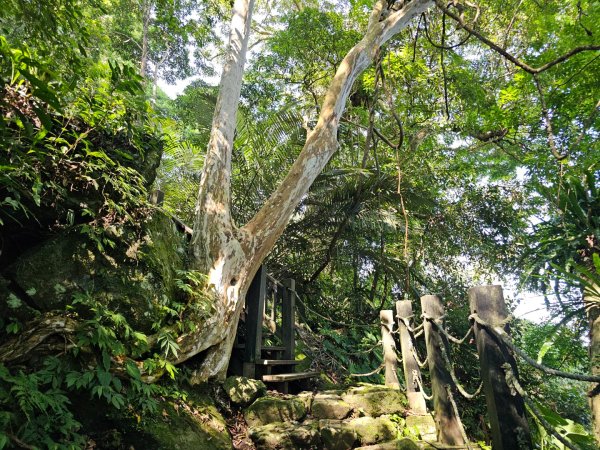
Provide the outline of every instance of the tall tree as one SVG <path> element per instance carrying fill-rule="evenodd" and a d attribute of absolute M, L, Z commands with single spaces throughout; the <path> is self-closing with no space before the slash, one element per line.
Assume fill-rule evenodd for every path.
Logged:
<path fill-rule="evenodd" d="M 242 227 L 236 227 L 231 218 L 231 200 L 230 195 L 232 147 L 253 5 L 253 0 L 235 0 L 226 63 L 222 75 L 210 139 L 197 202 L 192 247 L 195 268 L 208 274 L 207 288 L 214 297 L 216 312 L 207 324 L 194 333 L 179 337 L 180 352 L 179 359 L 184 360 L 204 350 L 208 350 L 197 379 L 225 375 L 245 294 L 256 271 L 283 231 L 297 205 L 338 147 L 337 136 L 338 126 L 354 81 L 370 65 L 381 46 L 406 26 L 410 20 L 427 10 L 434 2 L 427 0 L 415 0 L 396 10 L 387 1 L 377 0 L 370 15 L 365 36 L 345 56 L 327 90 L 316 126 L 309 131 L 303 150 L 280 185 L 252 219 Z"/>

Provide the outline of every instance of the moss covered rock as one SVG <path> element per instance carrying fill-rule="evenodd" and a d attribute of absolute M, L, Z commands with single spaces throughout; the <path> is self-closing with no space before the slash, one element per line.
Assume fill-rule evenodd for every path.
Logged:
<path fill-rule="evenodd" d="M 301 421 L 306 415 L 307 411 L 303 402 L 295 398 L 286 399 L 274 397 L 262 397 L 257 400 L 245 410 L 244 414 L 246 421 L 250 427 L 255 427 L 275 422 Z"/>
<path fill-rule="evenodd" d="M 379 385 L 363 385 L 349 389 L 346 393 L 341 396 L 343 400 L 357 410 L 362 411 L 366 416 L 377 417 L 386 414 L 392 414 L 405 415 L 408 408 L 408 405 L 405 393 L 395 389 Z"/>
<path fill-rule="evenodd" d="M 348 423 L 356 432 L 359 442 L 363 445 L 373 444 L 388 441 L 396 438 L 398 430 L 397 425 L 384 415 L 376 418 L 368 417 L 362 417 L 351 419 Z"/>
<path fill-rule="evenodd" d="M 248 405 L 258 398 L 265 395 L 267 391 L 266 385 L 261 381 L 239 376 L 234 376 L 227 378 L 223 384 L 223 387 L 228 396 L 233 403 L 244 406 Z"/>
<path fill-rule="evenodd" d="M 360 447 L 356 448 L 356 450 L 433 450 L 436 448 L 422 443 L 418 443 L 409 438 L 404 438 L 402 439 L 396 440 L 384 443 L 377 444 Z"/>
<path fill-rule="evenodd" d="M 80 422 L 89 438 L 94 441 L 98 450 L 143 450 L 147 449 L 158 450 L 182 450 L 197 449 L 228 450 L 232 449 L 232 441 L 227 429 L 227 424 L 210 397 L 195 391 L 188 391 L 187 399 L 177 401 L 159 400 L 158 413 L 154 415 L 144 414 L 135 411 L 119 410 L 112 408 L 102 401 L 90 402 L 87 396 L 71 398 L 76 419 Z"/>
<path fill-rule="evenodd" d="M 434 418 L 430 414 L 426 415 L 410 415 L 406 417 L 406 434 L 408 434 L 424 440 L 431 441 L 437 440 L 437 431 Z"/>
<path fill-rule="evenodd" d="M 314 422 L 302 423 L 304 424 L 273 423 L 255 428 L 250 431 L 250 436 L 258 450 L 300 449 L 310 449 L 319 448 L 321 444 L 320 436 L 317 424 Z"/>
<path fill-rule="evenodd" d="M 331 394 L 316 394 L 312 400 L 311 411 L 312 416 L 318 419 L 343 419 L 349 416 L 353 409 L 351 405 L 342 400 L 341 395 Z"/>
<path fill-rule="evenodd" d="M 326 420 L 319 420 L 319 427 L 322 445 L 324 450 L 347 450 L 353 448 L 357 440 L 357 434 L 353 427 L 344 421 L 338 420 Z"/>
<path fill-rule="evenodd" d="M 302 401 L 304 403 L 307 413 L 309 413 L 310 414 L 314 397 L 316 395 L 312 392 L 306 391 L 302 391 L 304 392 L 300 392 L 297 396 L 298 400 Z"/>
<path fill-rule="evenodd" d="M 105 238 L 115 241 L 115 250 L 107 246 L 101 252 L 94 241 L 82 233 L 74 232 L 63 234 L 31 249 L 20 257 L 4 271 L 4 276 L 12 282 L 7 289 L 0 290 L 0 303 L 6 308 L 13 296 L 40 311 L 61 310 L 73 302 L 75 296 L 88 295 L 107 307 L 124 315 L 132 326 L 140 331 L 149 332 L 154 321 L 179 293 L 176 286 L 177 270 L 183 269 L 185 254 L 185 239 L 176 230 L 170 218 L 157 212 L 136 230 L 126 227 L 107 230 Z"/>

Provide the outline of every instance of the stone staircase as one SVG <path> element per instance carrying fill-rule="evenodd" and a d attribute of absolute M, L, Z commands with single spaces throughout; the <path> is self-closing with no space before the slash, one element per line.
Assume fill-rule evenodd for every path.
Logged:
<path fill-rule="evenodd" d="M 437 433 L 432 415 L 414 415 L 409 411 L 405 393 L 385 386 L 364 384 L 344 389 L 319 392 L 303 392 L 297 395 L 285 395 L 266 391 L 259 381 L 236 377 L 246 383 L 244 399 L 238 397 L 234 400 L 235 392 L 225 386 L 233 402 L 247 405 L 243 411 L 248 427 L 248 434 L 258 450 L 308 449 L 323 450 L 346 450 L 350 449 L 371 450 L 403 449 L 407 450 L 426 449 L 464 448 L 455 446 L 449 447 L 436 442 Z M 255 387 L 249 389 L 248 382 Z M 471 448 L 479 448 L 476 444 Z"/>

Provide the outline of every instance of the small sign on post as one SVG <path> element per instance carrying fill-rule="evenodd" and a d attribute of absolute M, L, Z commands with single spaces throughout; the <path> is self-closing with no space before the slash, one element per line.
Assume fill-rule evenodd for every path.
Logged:
<path fill-rule="evenodd" d="M 158 189 L 156 189 L 149 194 L 149 202 L 157 206 L 162 206 L 164 201 L 165 196 L 164 192 Z"/>

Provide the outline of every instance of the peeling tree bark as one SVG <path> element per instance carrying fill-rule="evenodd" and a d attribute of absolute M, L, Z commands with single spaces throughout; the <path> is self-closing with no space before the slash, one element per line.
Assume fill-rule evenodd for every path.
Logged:
<path fill-rule="evenodd" d="M 352 85 L 359 75 L 370 65 L 381 46 L 406 26 L 412 18 L 421 14 L 433 4 L 433 0 L 413 0 L 400 10 L 387 15 L 387 0 L 377 1 L 371 14 L 365 36 L 343 59 L 327 91 L 316 127 L 309 132 L 304 148 L 283 181 L 255 216 L 243 227 L 237 229 L 230 216 L 230 192 L 232 147 L 250 28 L 254 0 L 235 0 L 227 58 L 222 75 L 205 162 L 200 183 L 191 246 L 192 268 L 207 275 L 205 293 L 213 298 L 213 310 L 210 318 L 194 317 L 191 311 L 185 321 L 197 321 L 196 330 L 180 334 L 177 339 L 180 350 L 170 363 L 179 364 L 204 351 L 203 362 L 192 380 L 198 382 L 213 378 L 222 378 L 226 373 L 239 318 L 247 290 L 257 270 L 285 228 L 296 207 L 338 147 L 337 130 Z M 53 316 L 46 314 L 38 324 L 33 324 L 25 336 L 27 343 L 18 343 L 22 351 L 18 354 L 11 353 L 11 343 L 0 347 L 0 362 L 12 361 L 32 352 L 49 338 L 57 334 L 72 335 L 78 325 L 77 321 L 55 322 Z M 161 375 L 145 374 L 147 383 L 156 381 Z M 147 338 L 151 348 L 157 341 L 158 334 Z M 176 332 L 178 327 L 173 326 L 167 331 Z"/>
<path fill-rule="evenodd" d="M 589 350 L 591 366 L 591 374 L 595 376 L 600 376 L 600 286 L 596 285 L 592 280 L 588 280 L 590 284 L 584 288 L 583 298 L 590 326 L 590 345 Z M 600 385 L 592 385 L 589 395 L 590 408 L 592 414 L 593 430 L 596 441 L 600 447 Z"/>
<path fill-rule="evenodd" d="M 388 13 L 386 0 L 377 1 L 371 14 L 365 36 L 343 59 L 327 91 L 317 124 L 309 133 L 303 149 L 283 181 L 254 217 L 244 226 L 238 229 L 233 223 L 230 212 L 231 157 L 237 113 L 250 27 L 253 0 L 236 0 L 234 4 L 228 55 L 221 81 L 197 202 L 192 244 L 193 268 L 208 274 L 207 290 L 214 298 L 216 312 L 197 332 L 181 336 L 178 340 L 181 350 L 177 362 L 181 362 L 207 349 L 203 364 L 196 374 L 196 382 L 225 375 L 245 294 L 258 268 L 284 230 L 296 207 L 338 147 L 337 136 L 338 125 L 353 83 L 372 62 L 379 48 L 407 25 L 412 18 L 421 14 L 433 4 L 433 0 L 414 0 L 398 11 L 392 12 L 384 19 L 384 13 Z"/>
<path fill-rule="evenodd" d="M 205 162 L 200 183 L 191 246 L 192 268 L 208 275 L 204 293 L 212 297 L 213 309 L 210 318 L 194 317 L 192 311 L 184 320 L 197 322 L 195 330 L 181 334 L 176 338 L 181 351 L 169 362 L 179 364 L 204 351 L 203 362 L 192 380 L 198 382 L 225 376 L 246 292 L 257 270 L 285 228 L 296 207 L 338 147 L 337 130 L 352 85 L 359 75 L 370 65 L 381 46 L 406 26 L 411 19 L 425 11 L 433 4 L 433 0 L 413 0 L 400 10 L 387 15 L 387 1 L 377 1 L 371 14 L 365 36 L 343 59 L 327 91 L 316 127 L 310 131 L 303 149 L 284 180 L 254 217 L 243 227 L 237 229 L 230 216 L 230 189 L 233 140 L 247 48 L 254 0 L 236 0 L 233 9 L 227 58 L 222 75 Z M 5 362 L 25 357 L 55 334 L 73 335 L 78 324 L 76 319 L 56 322 L 53 316 L 47 315 L 31 326 L 19 346 L 23 350 L 17 354 L 10 353 L 11 343 L 0 347 L 0 361 Z M 161 375 L 145 374 L 147 383 L 156 381 Z M 151 348 L 157 341 L 158 334 L 147 338 Z M 173 325 L 169 331 L 174 333 L 179 329 Z"/>

